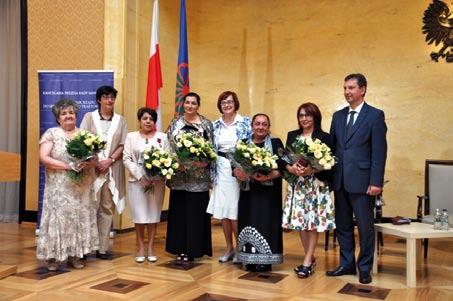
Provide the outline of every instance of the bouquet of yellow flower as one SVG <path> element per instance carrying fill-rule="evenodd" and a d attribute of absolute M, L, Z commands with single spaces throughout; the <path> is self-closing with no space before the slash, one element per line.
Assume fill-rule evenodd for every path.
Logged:
<path fill-rule="evenodd" d="M 184 163 L 192 161 L 199 162 L 209 162 L 217 160 L 217 155 L 211 142 L 207 141 L 202 137 L 198 135 L 194 134 L 190 132 L 186 132 L 177 135 L 175 139 L 176 141 L 176 153 L 180 161 Z"/>
<path fill-rule="evenodd" d="M 142 154 L 143 166 L 147 176 L 150 178 L 164 178 L 170 180 L 175 173 L 179 166 L 179 164 L 177 161 L 177 157 L 169 152 L 153 146 L 145 149 Z M 154 187 L 151 183 L 151 185 L 144 187 L 145 192 L 154 192 Z"/>
<path fill-rule="evenodd" d="M 236 145 L 235 150 L 233 154 L 233 159 L 246 173 L 250 175 L 255 173 L 268 174 L 273 170 L 278 168 L 276 160 L 279 158 L 277 156 L 272 154 L 268 149 L 259 147 L 252 143 L 246 143 L 242 141 L 238 141 Z"/>
<path fill-rule="evenodd" d="M 153 147 L 145 149 L 142 154 L 143 158 L 143 164 L 146 174 L 150 177 L 162 177 L 168 180 L 170 180 L 176 171 L 179 166 L 176 156 L 167 151 L 157 148 L 153 146 Z"/>
<path fill-rule="evenodd" d="M 82 131 L 77 132 L 67 144 L 66 149 L 69 154 L 77 160 L 72 163 L 76 166 L 83 162 L 91 159 L 98 153 L 105 148 L 106 142 L 102 140 L 99 135 L 96 135 L 84 130 L 80 130 Z M 69 176 L 72 180 L 76 181 L 80 181 L 82 179 L 83 175 L 82 171 L 71 170 L 69 172 Z"/>
<path fill-rule="evenodd" d="M 303 166 L 307 166 L 309 164 L 315 169 L 320 171 L 329 170 L 335 165 L 335 159 L 329 147 L 318 139 L 313 139 L 310 137 L 306 137 L 298 136 L 296 139 L 288 149 L 288 150 L 282 158 L 284 160 L 289 164 L 293 164 L 297 162 Z M 295 183 L 297 179 L 297 176 L 285 172 L 284 175 L 285 180 L 290 183 Z"/>

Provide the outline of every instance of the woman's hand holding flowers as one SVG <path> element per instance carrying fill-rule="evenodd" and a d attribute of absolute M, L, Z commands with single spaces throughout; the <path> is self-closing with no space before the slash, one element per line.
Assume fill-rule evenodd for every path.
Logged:
<path fill-rule="evenodd" d="M 241 181 L 245 181 L 249 179 L 249 175 L 248 175 L 244 172 L 242 168 L 238 167 L 235 167 L 233 171 L 234 176 Z"/>
<path fill-rule="evenodd" d="M 139 181 L 141 186 L 145 187 L 149 186 L 153 184 L 153 181 L 149 179 L 145 176 L 141 177 Z"/>
<path fill-rule="evenodd" d="M 265 175 L 260 173 L 256 173 L 252 175 L 252 178 L 256 180 L 256 181 L 263 182 L 272 180 L 277 177 L 279 176 L 279 172 L 276 170 L 274 170 L 269 173 L 270 174 Z"/>

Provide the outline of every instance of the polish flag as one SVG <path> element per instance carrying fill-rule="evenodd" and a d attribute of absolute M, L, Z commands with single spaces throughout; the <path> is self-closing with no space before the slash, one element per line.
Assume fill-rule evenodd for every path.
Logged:
<path fill-rule="evenodd" d="M 159 89 L 163 86 L 162 81 L 162 77 L 160 61 L 158 38 L 158 0 L 154 0 L 153 10 L 152 25 L 151 34 L 150 51 L 150 55 L 148 67 L 148 78 L 147 87 L 146 102 L 146 106 L 157 111 L 158 115 L 158 121 L 156 125 L 157 130 L 161 130 L 161 114 L 159 96 Z"/>

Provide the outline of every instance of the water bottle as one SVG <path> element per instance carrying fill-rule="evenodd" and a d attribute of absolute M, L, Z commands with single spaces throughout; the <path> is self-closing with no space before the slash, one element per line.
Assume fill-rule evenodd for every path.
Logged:
<path fill-rule="evenodd" d="M 449 230 L 449 218 L 447 209 L 443 209 L 441 221 L 441 229 L 444 230 Z"/>
<path fill-rule="evenodd" d="M 434 224 L 433 229 L 436 230 L 441 230 L 442 228 L 442 216 L 439 209 L 436 209 L 436 212 L 434 218 Z"/>

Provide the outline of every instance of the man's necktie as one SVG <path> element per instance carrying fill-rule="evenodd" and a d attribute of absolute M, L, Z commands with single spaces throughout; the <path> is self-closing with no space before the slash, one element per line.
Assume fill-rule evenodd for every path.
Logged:
<path fill-rule="evenodd" d="M 346 127 L 346 136 L 347 138 L 352 129 L 354 122 L 354 114 L 358 113 L 355 111 L 350 111 L 349 113 L 350 117 L 349 115 L 349 120 Z"/>

